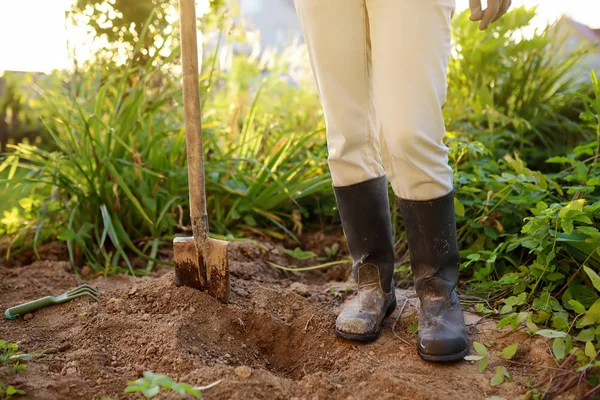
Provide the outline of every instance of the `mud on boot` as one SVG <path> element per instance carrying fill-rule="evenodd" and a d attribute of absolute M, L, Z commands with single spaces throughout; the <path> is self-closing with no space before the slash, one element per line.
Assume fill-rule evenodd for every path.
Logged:
<path fill-rule="evenodd" d="M 360 341 L 373 341 L 379 337 L 384 318 L 393 312 L 396 306 L 395 289 L 393 281 L 394 247 L 386 177 L 382 176 L 353 185 L 341 187 L 333 187 L 349 251 L 353 259 L 353 276 L 358 285 L 358 292 L 355 298 L 345 305 L 336 322 L 336 334 L 342 338 Z"/>
<path fill-rule="evenodd" d="M 373 264 L 363 264 L 358 267 L 358 292 L 355 298 L 346 304 L 336 321 L 336 334 L 341 338 L 366 342 L 375 340 L 379 337 L 382 323 L 384 318 L 390 315 L 396 308 L 396 303 L 395 290 L 394 286 L 390 287 L 388 292 L 384 291 L 381 285 L 381 281 L 378 267 Z"/>
<path fill-rule="evenodd" d="M 458 281 L 460 261 L 456 235 L 456 226 L 454 206 L 454 191 L 442 197 L 426 201 L 399 199 L 400 207 L 403 217 L 410 255 L 411 265 L 415 281 L 415 288 L 421 304 L 421 313 L 419 317 L 417 348 L 419 354 L 425 361 L 454 361 L 462 359 L 469 351 L 466 331 L 463 315 L 458 296 L 455 290 Z"/>

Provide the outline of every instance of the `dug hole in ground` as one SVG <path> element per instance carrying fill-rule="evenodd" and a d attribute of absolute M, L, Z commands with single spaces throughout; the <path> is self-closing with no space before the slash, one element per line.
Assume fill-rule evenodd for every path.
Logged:
<path fill-rule="evenodd" d="M 496 328 L 496 322 L 466 313 L 470 340 L 489 343 L 490 364 L 484 373 L 479 373 L 479 363 L 465 361 L 449 364 L 423 362 L 417 355 L 414 335 L 407 330 L 419 311 L 413 289 L 397 289 L 399 307 L 386 321 L 379 341 L 364 345 L 336 338 L 334 331 L 335 319 L 344 301 L 354 295 L 349 265 L 303 274 L 282 271 L 269 265 L 269 261 L 284 265 L 291 263 L 279 245 L 235 243 L 230 246 L 231 302 L 227 306 L 194 289 L 175 286 L 173 268 L 165 268 L 146 278 L 117 275 L 80 278 L 73 273 L 63 246 L 50 245 L 41 251 L 42 261 L 25 256 L 0 264 L 0 308 L 2 312 L 9 307 L 44 296 L 59 294 L 85 281 L 100 290 L 100 302 L 84 297 L 37 311 L 29 319 L 3 320 L 0 324 L 0 338 L 19 344 L 22 351 L 46 354 L 30 361 L 25 372 L 11 375 L 4 381 L 26 391 L 29 399 L 98 399 L 104 396 L 119 399 L 141 397 L 122 393 L 128 382 L 141 377 L 144 371 L 166 374 L 176 381 L 201 386 L 221 382 L 202 393 L 205 399 L 479 399 L 495 396 L 514 399 L 527 392 L 532 382 L 542 382 L 555 366 L 544 338 Z M 506 365 L 513 381 L 490 386 L 497 365 Z M 519 344 L 518 350 L 510 365 L 496 354 L 509 344 Z M 155 398 L 182 398 L 165 391 Z M 406 298 L 406 306 L 399 320 L 398 316 Z M 565 393 L 560 398 L 576 398 Z"/>

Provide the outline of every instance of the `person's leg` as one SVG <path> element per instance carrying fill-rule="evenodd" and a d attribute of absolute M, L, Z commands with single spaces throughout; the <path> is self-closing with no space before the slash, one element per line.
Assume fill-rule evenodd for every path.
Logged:
<path fill-rule="evenodd" d="M 329 154 L 328 161 L 334 186 L 347 186 L 382 176 L 384 172 L 379 153 L 379 147 L 373 112 L 373 105 L 369 80 L 369 54 L 364 0 L 294 0 L 301 25 L 319 95 L 324 111 L 327 133 L 327 141 Z"/>
<path fill-rule="evenodd" d="M 447 148 L 442 141 L 446 133 L 441 109 L 446 93 L 446 73 L 450 50 L 451 31 L 449 21 L 454 5 L 454 0 L 367 0 L 372 46 L 375 103 L 383 130 L 383 135 L 390 159 L 390 165 L 383 165 L 388 170 L 392 170 L 390 181 L 395 192 L 399 197 L 417 200 L 426 200 L 446 195 L 452 188 L 452 171 L 448 164 Z"/>
<path fill-rule="evenodd" d="M 366 12 L 364 0 L 295 0 L 315 79 L 325 115 L 330 168 L 337 202 L 348 247 L 353 260 L 353 274 L 358 286 L 358 296 L 344 307 L 336 322 L 336 333 L 343 338 L 366 341 L 375 339 L 379 335 L 382 319 L 396 306 L 393 278 L 394 249 L 386 178 L 379 153 L 379 143 L 374 115 L 370 78 L 370 53 Z"/>
<path fill-rule="evenodd" d="M 419 323 L 418 352 L 425 359 L 439 361 L 458 360 L 468 353 L 468 345 L 462 312 L 455 288 L 458 280 L 459 264 L 453 197 L 452 171 L 448 164 L 447 148 L 443 143 L 445 129 L 441 109 L 446 93 L 446 71 L 450 55 L 451 35 L 450 19 L 454 9 L 454 0 L 366 0 L 369 17 L 372 48 L 375 103 L 382 126 L 382 147 L 385 153 L 386 170 L 392 171 L 391 182 L 399 201 L 404 220 L 416 290 L 421 303 L 421 313 Z"/>

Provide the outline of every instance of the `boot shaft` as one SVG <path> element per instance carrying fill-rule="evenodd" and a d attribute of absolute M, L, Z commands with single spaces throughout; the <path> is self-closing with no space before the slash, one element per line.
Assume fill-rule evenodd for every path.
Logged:
<path fill-rule="evenodd" d="M 360 266 L 366 264 L 373 264 L 378 268 L 382 287 L 386 293 L 391 287 L 394 262 L 394 245 L 386 177 L 382 176 L 353 185 L 341 187 L 333 187 L 349 251 L 353 259 L 353 272 L 354 278 L 360 286 L 358 271 Z"/>
<path fill-rule="evenodd" d="M 400 209 L 403 216 L 415 286 L 420 298 L 425 292 L 439 296 L 449 296 L 451 291 L 456 285 L 458 280 L 460 263 L 456 232 L 456 222 L 454 208 L 454 191 L 434 200 L 422 201 L 399 199 Z"/>

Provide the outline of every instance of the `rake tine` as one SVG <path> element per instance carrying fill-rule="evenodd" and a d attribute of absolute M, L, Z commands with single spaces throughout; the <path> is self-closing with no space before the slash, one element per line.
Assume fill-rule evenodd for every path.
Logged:
<path fill-rule="evenodd" d="M 86 288 L 76 288 L 74 289 L 69 291 L 64 294 L 68 297 L 83 292 L 93 292 Z"/>
<path fill-rule="evenodd" d="M 97 301 L 98 299 L 98 298 L 89 292 L 85 291 L 83 291 L 69 297 L 68 296 L 68 300 L 71 300 L 78 297 L 85 296 L 89 296 L 93 298 L 93 299 Z"/>
<path fill-rule="evenodd" d="M 73 290 L 68 292 L 67 292 L 65 297 L 68 299 L 71 299 L 81 294 L 88 295 L 92 297 L 96 300 L 98 300 L 98 295 L 97 291 L 93 290 L 90 290 L 86 288 L 77 288 Z"/>
<path fill-rule="evenodd" d="M 83 284 L 75 288 L 71 289 L 71 291 L 81 289 L 87 289 L 92 291 L 96 291 L 98 290 L 88 284 Z"/>
<path fill-rule="evenodd" d="M 68 295 L 67 296 L 78 293 L 84 291 L 90 292 L 97 296 L 98 294 L 97 290 L 94 288 L 88 285 L 82 285 L 73 289 L 72 289 L 66 293 Z"/>

